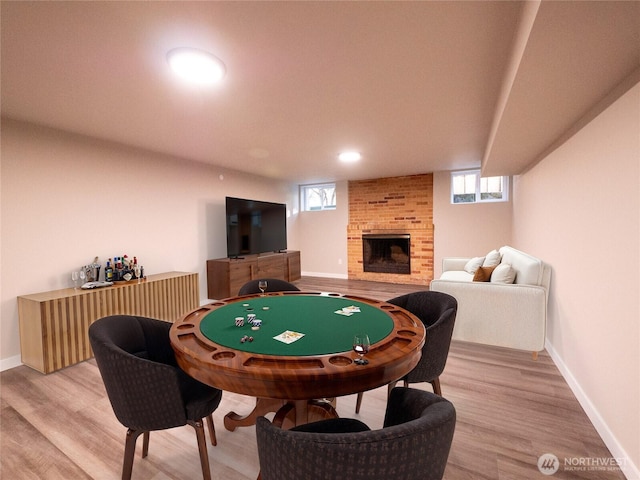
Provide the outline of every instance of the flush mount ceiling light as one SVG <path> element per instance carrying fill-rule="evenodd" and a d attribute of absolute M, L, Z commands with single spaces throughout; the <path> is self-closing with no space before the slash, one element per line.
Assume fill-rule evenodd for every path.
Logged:
<path fill-rule="evenodd" d="M 226 72 L 225 64 L 219 59 L 213 55 L 202 50 L 191 48 L 177 48 L 167 52 L 167 61 L 174 72 L 182 78 L 193 84 L 204 85 L 215 83 L 223 78 Z"/>
<path fill-rule="evenodd" d="M 355 162 L 359 161 L 362 157 L 360 153 L 355 151 L 347 151 L 340 153 L 338 157 L 340 161 L 348 163 Z"/>

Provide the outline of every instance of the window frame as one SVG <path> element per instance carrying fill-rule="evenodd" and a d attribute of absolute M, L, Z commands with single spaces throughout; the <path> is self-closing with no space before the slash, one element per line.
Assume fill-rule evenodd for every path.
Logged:
<path fill-rule="evenodd" d="M 307 211 L 311 212 L 336 210 L 337 206 L 337 199 L 336 182 L 324 182 L 326 183 L 308 184 L 299 186 L 300 198 L 301 211 Z M 313 189 L 333 189 L 334 205 L 327 205 L 323 203 L 320 207 L 312 208 L 308 207 L 308 198 L 307 191 Z"/>
<path fill-rule="evenodd" d="M 450 195 L 450 204 L 460 205 L 484 203 L 490 203 L 509 202 L 509 176 L 500 176 L 482 177 L 480 169 L 471 169 L 451 172 Z M 501 178 L 502 184 L 502 198 L 482 198 L 482 195 L 490 192 L 482 191 L 481 182 L 484 179 L 489 179 L 492 178 Z M 455 184 L 458 177 L 472 175 L 475 177 L 474 182 L 474 192 L 455 193 Z M 461 195 L 472 195 L 474 196 L 473 200 L 467 201 L 455 201 L 456 196 L 460 196 Z"/>

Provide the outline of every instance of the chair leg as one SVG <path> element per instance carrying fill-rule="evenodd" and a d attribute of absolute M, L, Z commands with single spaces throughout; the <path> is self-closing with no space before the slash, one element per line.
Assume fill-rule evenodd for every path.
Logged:
<path fill-rule="evenodd" d="M 145 434 L 147 437 L 149 432 L 145 432 L 141 430 L 128 429 L 126 435 L 124 457 L 122 475 L 122 480 L 129 480 L 131 479 L 135 450 L 136 440 L 140 434 Z"/>
<path fill-rule="evenodd" d="M 148 453 L 149 445 L 150 433 L 151 432 L 147 431 L 143 433 L 143 445 L 142 458 L 143 458 L 147 457 Z"/>
<path fill-rule="evenodd" d="M 211 443 L 213 446 L 217 446 L 217 440 L 212 416 L 211 414 L 206 417 L 210 438 L 211 438 Z"/>
<path fill-rule="evenodd" d="M 198 446 L 200 457 L 203 476 L 203 480 L 211 480 L 211 476 L 208 455 L 207 451 L 205 434 L 202 419 L 197 421 L 191 421 L 187 422 L 192 426 L 193 426 L 196 432 Z"/>
<path fill-rule="evenodd" d="M 388 384 L 388 389 L 387 387 L 388 392 L 387 393 L 389 398 L 391 392 L 395 387 L 397 383 L 397 381 L 393 381 Z"/>
<path fill-rule="evenodd" d="M 359 413 L 363 397 L 363 392 L 359 392 L 357 395 L 357 399 L 356 404 L 355 413 Z"/>
<path fill-rule="evenodd" d="M 359 413 L 361 407 L 363 396 L 363 392 L 358 392 L 357 397 L 355 413 Z M 393 381 L 388 384 L 388 396 L 390 395 L 391 391 L 395 386 L 397 382 L 398 381 Z"/>
<path fill-rule="evenodd" d="M 434 393 L 440 396 L 442 396 L 440 384 L 439 377 L 436 378 L 430 382 L 433 388 Z"/>

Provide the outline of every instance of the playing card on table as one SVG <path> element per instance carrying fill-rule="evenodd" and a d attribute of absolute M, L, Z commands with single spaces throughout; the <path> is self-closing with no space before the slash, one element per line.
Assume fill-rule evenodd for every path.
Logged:
<path fill-rule="evenodd" d="M 346 316 L 350 316 L 356 313 L 360 312 L 360 308 L 356 306 L 346 306 L 348 307 L 343 307 L 343 308 L 334 312 L 334 313 Z"/>
<path fill-rule="evenodd" d="M 305 334 L 288 330 L 274 337 L 273 338 L 284 343 L 289 344 L 294 342 L 298 340 L 304 336 L 304 335 Z"/>

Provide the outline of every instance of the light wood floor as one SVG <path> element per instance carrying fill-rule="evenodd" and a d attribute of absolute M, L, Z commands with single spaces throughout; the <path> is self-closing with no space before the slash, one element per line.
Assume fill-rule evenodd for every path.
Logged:
<path fill-rule="evenodd" d="M 529 353 L 453 341 L 441 383 L 444 396 L 454 403 L 457 411 L 457 426 L 445 476 L 446 480 L 481 479 L 624 479 L 620 471 L 567 471 L 563 467 L 552 477 L 542 477 L 537 468 L 538 456 L 553 452 L 563 463 L 565 458 L 607 458 L 611 456 L 548 355 L 543 352 L 535 362 Z M 46 376 L 23 366 L 0 373 L 1 443 L 1 479 L 120 479 L 125 433 L 113 414 L 94 359 Z M 222 418 L 230 410 L 245 414 L 252 409 L 253 399 L 225 392 L 219 408 L 214 414 L 218 447 L 208 446 L 213 479 L 236 480 L 256 479 L 258 463 L 254 427 L 248 427 L 229 432 L 224 429 Z M 195 434 L 191 426 L 151 433 L 149 455 L 145 460 L 140 457 L 141 446 L 139 442 L 133 469 L 133 479 L 197 479 L 201 477 Z M 344 292 L 383 300 L 420 289 L 413 286 L 306 277 L 295 283 L 303 290 Z M 358 417 L 374 429 L 382 426 L 387 390 L 383 387 L 365 394 L 360 416 L 354 414 L 355 395 L 339 398 L 337 410 L 342 417 Z M 416 388 L 431 390 L 428 385 L 412 385 Z"/>

